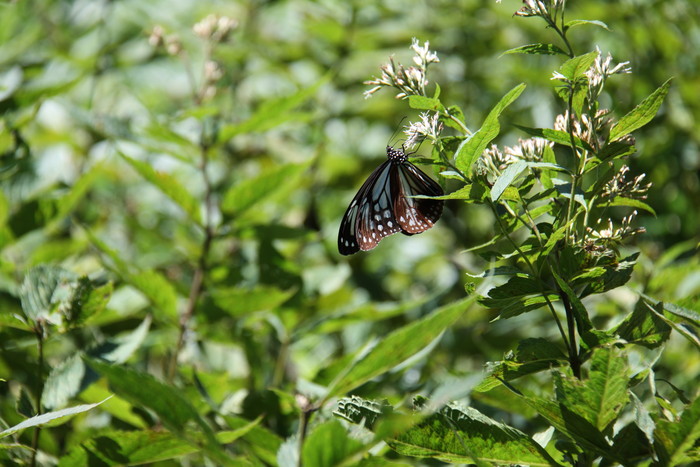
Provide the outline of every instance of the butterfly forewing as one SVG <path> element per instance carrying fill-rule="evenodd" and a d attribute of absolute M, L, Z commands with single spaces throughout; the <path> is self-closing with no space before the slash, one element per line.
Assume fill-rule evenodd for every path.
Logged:
<path fill-rule="evenodd" d="M 378 167 L 363 184 L 346 211 L 341 224 L 338 239 L 339 252 L 344 255 L 353 254 L 360 250 L 367 251 L 375 247 L 383 237 L 399 232 L 409 235 L 422 232 L 433 226 L 442 213 L 443 201 L 426 199 L 410 198 L 415 195 L 439 196 L 443 194 L 441 187 L 407 160 L 403 151 L 387 147 L 388 160 Z"/>

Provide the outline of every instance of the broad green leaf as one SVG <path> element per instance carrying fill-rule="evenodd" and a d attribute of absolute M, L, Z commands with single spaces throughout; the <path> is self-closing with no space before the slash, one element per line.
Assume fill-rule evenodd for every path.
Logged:
<path fill-rule="evenodd" d="M 576 20 L 572 20 L 567 22 L 564 26 L 564 30 L 566 30 L 579 25 L 584 25 L 589 24 L 593 25 L 598 26 L 604 29 L 609 30 L 608 26 L 604 22 L 597 20 L 582 20 L 578 19 Z"/>
<path fill-rule="evenodd" d="M 509 187 L 520 174 L 523 171 L 527 168 L 527 162 L 519 160 L 512 164 L 509 164 L 499 177 L 495 181 L 491 191 L 491 201 L 497 202 L 507 187 Z"/>
<path fill-rule="evenodd" d="M 73 447 L 68 454 L 62 457 L 59 462 L 59 467 L 76 467 L 90 465 L 113 466 L 134 465 L 157 462 L 182 456 L 199 451 L 197 447 L 166 431 L 139 430 L 141 431 L 107 431 L 93 438 L 85 440 Z"/>
<path fill-rule="evenodd" d="M 212 296 L 216 304 L 229 314 L 236 316 L 263 310 L 271 310 L 276 308 L 285 302 L 296 292 L 294 289 L 285 291 L 274 287 L 269 287 L 260 286 L 253 288 L 244 288 L 240 287 L 220 288 L 213 291 Z"/>
<path fill-rule="evenodd" d="M 529 54 L 552 55 L 560 54 L 563 55 L 569 55 L 559 47 L 553 44 L 535 43 L 537 44 L 530 44 L 510 49 L 502 53 L 502 55 L 511 54 Z"/>
<path fill-rule="evenodd" d="M 49 426 L 57 426 L 63 424 L 71 417 L 77 414 L 85 412 L 99 405 L 104 401 L 97 403 L 80 405 L 52 412 L 45 413 L 28 419 L 1 432 L 0 433 L 0 439 L 18 432 L 27 428 L 49 424 L 52 424 Z"/>
<path fill-rule="evenodd" d="M 169 430 L 188 442 L 195 443 L 200 442 L 198 438 L 203 437 L 204 447 L 209 455 L 216 461 L 221 462 L 225 461 L 226 457 L 217 440 L 212 429 L 180 391 L 157 380 L 151 375 L 116 365 L 112 365 L 92 359 L 85 359 L 89 365 L 108 380 L 110 388 L 118 395 L 136 406 L 152 410 Z"/>
<path fill-rule="evenodd" d="M 562 375 L 558 378 L 558 402 L 565 404 L 567 408 L 574 411 L 586 419 L 601 433 L 610 434 L 612 428 L 612 424 L 629 400 L 627 388 L 628 378 L 628 370 L 625 359 L 615 348 L 604 347 L 594 349 L 591 359 L 591 367 L 588 373 L 588 377 L 582 380 L 570 376 Z"/>
<path fill-rule="evenodd" d="M 564 435 L 574 441 L 584 449 L 588 449 L 603 456 L 614 459 L 615 457 L 611 451 L 610 446 L 603 435 L 587 420 L 564 404 L 536 397 L 521 396 L 525 402 L 533 408 L 541 416 Z"/>
<path fill-rule="evenodd" d="M 639 209 L 644 210 L 655 216 L 656 216 L 655 210 L 649 205 L 641 200 L 619 196 L 617 196 L 609 203 L 600 203 L 606 206 L 620 206 L 631 207 Z"/>
<path fill-rule="evenodd" d="M 280 437 L 265 427 L 259 424 L 249 427 L 253 422 L 237 416 L 227 415 L 224 418 L 228 426 L 235 431 L 245 430 L 242 439 L 249 443 L 251 451 L 264 462 L 271 465 L 276 465 L 277 454 L 283 441 Z M 225 442 L 223 439 L 219 441 Z"/>
<path fill-rule="evenodd" d="M 255 112 L 251 117 L 240 123 L 231 124 L 223 126 L 219 132 L 218 141 L 224 143 L 237 135 L 255 132 L 265 132 L 289 120 L 304 120 L 309 118 L 309 114 L 293 110 L 313 97 L 316 93 L 319 87 L 329 80 L 330 74 L 321 79 L 311 86 L 300 90 L 294 94 L 275 99 L 266 100 Z"/>
<path fill-rule="evenodd" d="M 472 165 L 483 152 L 491 141 L 500 133 L 500 125 L 498 119 L 501 114 L 510 104 L 516 100 L 526 87 L 525 84 L 519 84 L 507 93 L 491 111 L 486 118 L 482 126 L 477 132 L 473 134 L 460 145 L 455 155 L 455 161 L 456 167 L 468 176 L 472 174 Z"/>
<path fill-rule="evenodd" d="M 522 276 L 513 276 L 506 283 L 489 290 L 488 297 L 481 297 L 478 302 L 487 307 L 499 311 L 498 319 L 507 319 L 529 311 L 543 307 L 547 305 L 547 300 L 551 301 L 555 301 L 559 298 L 553 291 L 549 290 L 543 291 L 536 280 L 530 277 Z M 546 296 L 542 295 L 546 292 Z"/>
<path fill-rule="evenodd" d="M 655 432 L 655 437 L 658 444 L 660 444 L 659 455 L 662 465 L 674 465 L 689 464 L 694 461 L 698 461 L 698 455 L 697 448 L 695 448 L 695 455 L 690 455 L 700 437 L 700 397 L 697 397 L 694 401 L 684 408 L 679 420 L 675 421 L 670 421 L 663 419 L 658 420 Z"/>
<path fill-rule="evenodd" d="M 472 296 L 447 305 L 434 311 L 429 315 L 394 331 L 385 337 L 360 360 L 352 363 L 343 374 L 330 385 L 326 399 L 340 394 L 344 394 L 400 364 L 432 342 L 449 326 L 453 324 L 474 301 L 476 297 Z"/>
<path fill-rule="evenodd" d="M 678 323 L 673 320 L 666 317 L 664 313 L 660 313 L 653 307 L 649 304 L 646 304 L 647 308 L 659 318 L 661 319 L 668 325 L 684 337 L 700 351 L 700 339 L 695 332 L 689 330 L 682 324 Z"/>
<path fill-rule="evenodd" d="M 447 462 L 483 465 L 507 465 L 524 464 L 536 466 L 551 466 L 557 464 L 542 447 L 531 438 L 517 429 L 496 421 L 488 417 L 471 407 L 463 407 L 453 404 L 443 408 L 439 412 L 428 417 L 423 421 L 402 433 L 394 439 L 386 440 L 391 447 L 402 455 L 433 458 Z"/>
<path fill-rule="evenodd" d="M 306 439 L 304 443 L 301 455 L 302 464 L 306 467 L 324 467 L 334 465 L 341 465 L 359 452 L 368 449 L 372 445 L 368 445 L 350 436 L 348 432 L 338 420 L 331 420 L 316 426 Z"/>
<path fill-rule="evenodd" d="M 611 129 L 608 139 L 609 143 L 615 141 L 629 134 L 650 122 L 656 114 L 669 90 L 672 79 L 669 79 L 660 87 L 644 100 L 630 112 L 619 120 Z"/>
<path fill-rule="evenodd" d="M 282 190 L 287 189 L 296 185 L 300 177 L 309 165 L 307 162 L 303 164 L 289 164 L 275 167 L 266 171 L 255 177 L 246 179 L 236 185 L 232 186 L 224 195 L 222 203 L 222 210 L 231 215 L 239 215 L 247 210 L 252 208 L 262 201 Z"/>
<path fill-rule="evenodd" d="M 618 261 L 613 261 L 609 264 L 599 266 L 586 270 L 572 279 L 571 281 L 574 286 L 587 285 L 581 294 L 581 298 L 596 293 L 602 293 L 624 285 L 630 280 L 639 253 L 635 253 Z"/>
<path fill-rule="evenodd" d="M 351 422 L 355 424 L 360 424 L 371 430 L 374 425 L 380 417 L 393 412 L 393 406 L 386 401 L 379 402 L 375 401 L 367 400 L 357 396 L 350 396 L 339 400 L 333 414 Z"/>
<path fill-rule="evenodd" d="M 593 51 L 586 54 L 575 57 L 568 60 L 561 66 L 559 72 L 570 81 L 574 82 L 584 77 L 587 70 L 592 66 L 599 54 L 597 51 Z"/>
<path fill-rule="evenodd" d="M 196 198 L 192 196 L 178 180 L 168 173 L 156 171 L 150 164 L 144 162 L 130 157 L 123 153 L 119 152 L 120 156 L 143 177 L 157 188 L 173 201 L 180 206 L 187 215 L 198 224 L 202 226 L 201 211 L 200 213 L 201 204 Z"/>
<path fill-rule="evenodd" d="M 408 96 L 409 105 L 412 109 L 421 110 L 431 110 L 440 112 L 444 111 L 444 107 L 438 98 L 431 98 L 423 96 L 415 95 Z"/>
<path fill-rule="evenodd" d="M 58 211 L 51 222 L 46 227 L 47 231 L 54 232 L 60 229 L 63 220 L 73 211 L 88 192 L 93 185 L 103 173 L 101 167 L 97 166 L 82 174 L 71 188 L 68 194 L 57 202 Z"/>
<path fill-rule="evenodd" d="M 460 132 L 460 133 L 464 131 L 465 123 L 465 118 L 463 112 L 459 106 L 454 105 L 450 106 L 446 109 L 446 113 L 454 117 L 455 118 L 448 118 L 441 114 L 440 121 L 443 122 L 447 126 L 455 129 Z M 461 125 L 454 121 L 454 119 L 458 120 L 461 124 Z"/>
<path fill-rule="evenodd" d="M 429 196 L 417 195 L 413 198 L 436 199 L 460 199 L 475 202 L 479 202 L 483 201 L 486 194 L 484 187 L 480 184 L 475 183 L 473 184 L 469 184 L 451 193 L 440 196 L 431 197 Z"/>
<path fill-rule="evenodd" d="M 650 313 L 644 301 L 640 300 L 636 304 L 634 310 L 615 328 L 612 331 L 627 342 L 642 345 L 649 348 L 655 348 L 664 343 L 670 337 L 671 331 L 671 327 L 654 313 Z M 657 309 L 663 309 L 663 304 L 656 304 Z"/>

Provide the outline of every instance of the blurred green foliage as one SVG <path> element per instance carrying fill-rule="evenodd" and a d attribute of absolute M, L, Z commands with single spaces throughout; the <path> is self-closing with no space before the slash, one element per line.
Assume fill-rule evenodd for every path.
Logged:
<path fill-rule="evenodd" d="M 35 0 L 0 4 L 0 420 L 9 428 L 37 411 L 37 396 L 47 410 L 101 402 L 112 393 L 120 394 L 95 409 L 40 432 L 41 463 L 61 458 L 61 465 L 85 465 L 80 442 L 101 452 L 108 433 L 150 427 L 157 438 L 115 437 L 130 453 L 157 441 L 161 458 L 151 452 L 131 459 L 174 459 L 197 451 L 219 464 L 233 460 L 275 464 L 291 457 L 302 409 L 295 392 L 318 398 L 322 387 L 345 382 L 342 371 L 374 341 L 464 297 L 471 278 L 488 267 L 488 260 L 463 250 L 489 241 L 496 234 L 491 210 L 448 200 L 442 220 L 425 235 L 387 237 L 377 249 L 345 259 L 336 252 L 337 229 L 346 206 L 364 179 L 384 158 L 384 148 L 404 117 L 415 122 L 418 114 L 384 90 L 365 100 L 363 82 L 378 74 L 390 55 L 409 64 L 411 39 L 428 40 L 442 61 L 431 68 L 431 80 L 441 83 L 443 102 L 460 102 L 468 126 L 476 130 L 495 103 L 519 82 L 529 87 L 503 115 L 500 142 L 508 145 L 524 134 L 509 123 L 547 128 L 561 110 L 550 77 L 561 61 L 551 56 L 502 55 L 505 50 L 551 38 L 535 19 L 512 17 L 520 1 L 325 1 L 169 2 Z M 629 288 L 615 290 L 595 302 L 595 321 L 616 323 L 635 305 L 636 291 L 698 311 L 700 291 L 698 259 L 692 252 L 700 239 L 700 4 L 691 0 L 570 2 L 569 17 L 602 20 L 611 28 L 580 27 L 570 33 L 579 54 L 598 48 L 631 65 L 634 74 L 610 80 L 603 100 L 620 117 L 671 77 L 675 78 L 660 113 L 636 138 L 637 153 L 629 161 L 632 173 L 644 173 L 653 184 L 648 201 L 658 216 L 640 213 L 638 223 L 648 231 L 637 239 L 643 254 Z M 491 323 L 488 311 L 466 299 L 460 320 L 426 325 L 428 342 L 445 330 L 440 341 L 399 369 L 370 375 L 352 393 L 400 405 L 417 393 L 467 400 L 486 362 L 500 360 L 523 339 L 557 335 L 544 312 Z M 681 409 L 676 395 L 694 397 L 700 368 L 698 351 L 674 333 L 654 371 L 661 382 L 653 389 L 669 400 L 668 412 Z M 471 401 L 481 412 L 532 434 L 546 427 L 515 395 L 502 388 L 476 394 Z M 192 25 L 213 13 L 236 20 L 228 38 L 214 44 L 196 36 Z M 338 428 L 336 421 L 320 424 L 303 455 L 307 465 L 325 465 L 319 451 Z M 32 267 L 60 266 L 62 281 L 40 285 L 50 292 L 31 298 Z M 0 451 L 2 462 L 30 462 L 31 452 L 20 447 Z M 549 381 L 535 376 L 518 382 L 520 390 L 550 392 Z M 24 318 L 29 300 L 47 325 L 39 330 Z M 640 371 L 658 357 L 651 348 L 634 353 Z M 61 289 L 80 286 L 80 307 L 61 296 Z M 226 429 L 212 434 L 206 416 L 221 414 Z M 334 452 L 350 457 L 363 451 L 350 440 Z M 21 445 L 32 446 L 32 429 L 14 434 Z M 164 44 L 148 44 L 155 26 L 162 26 Z M 149 387 L 169 403 L 149 405 Z M 109 367 L 97 360 L 129 364 L 130 368 Z M 224 454 L 216 441 L 235 444 Z M 45 337 L 40 356 L 37 335 Z"/>

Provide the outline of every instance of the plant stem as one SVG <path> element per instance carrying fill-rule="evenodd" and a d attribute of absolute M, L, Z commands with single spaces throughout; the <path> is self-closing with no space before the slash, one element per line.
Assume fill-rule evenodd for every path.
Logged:
<path fill-rule="evenodd" d="M 41 403 L 43 394 L 44 384 L 43 372 L 44 364 L 44 350 L 43 346 L 44 338 L 43 323 L 39 320 L 34 327 L 35 335 L 37 339 L 38 355 L 38 367 L 37 384 L 35 404 L 36 406 L 37 416 L 42 414 L 42 405 Z M 30 464 L 32 467 L 36 466 L 36 460 L 41 429 L 41 425 L 35 427 L 32 439 L 32 454 Z"/>
<path fill-rule="evenodd" d="M 201 133 L 200 166 L 205 187 L 204 204 L 205 204 L 204 235 L 202 246 L 194 274 L 186 308 L 180 319 L 179 326 L 179 334 L 177 344 L 171 359 L 168 371 L 168 381 L 172 383 L 177 365 L 178 357 L 183 347 L 188 325 L 195 311 L 197 303 L 203 289 L 203 282 L 207 267 L 207 260 L 215 234 L 212 218 L 213 216 L 212 203 L 213 187 L 207 171 L 208 167 L 208 156 L 209 146 L 206 140 L 204 126 Z"/>
<path fill-rule="evenodd" d="M 519 255 L 527 265 L 530 270 L 533 277 L 538 285 L 541 294 L 548 306 L 556 323 L 566 347 L 571 349 L 569 341 L 553 305 L 543 287 L 536 272 L 534 267 L 525 254 L 509 235 L 498 214 L 493 203 L 489 201 L 489 204 L 500 228 L 503 234 L 517 251 Z"/>
<path fill-rule="evenodd" d="M 581 378 L 581 364 L 576 343 L 576 325 L 572 307 L 568 297 L 560 288 L 558 288 L 560 296 L 564 305 L 566 312 L 568 332 L 569 334 L 569 360 L 574 376 L 579 379 Z"/>

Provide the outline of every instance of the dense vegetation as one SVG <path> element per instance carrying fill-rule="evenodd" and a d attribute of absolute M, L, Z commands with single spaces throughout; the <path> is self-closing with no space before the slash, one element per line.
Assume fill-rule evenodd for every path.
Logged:
<path fill-rule="evenodd" d="M 598 2 L 395 2 L 331 1 L 169 2 L 39 1 L 2 3 L 0 12 L 0 461 L 4 465 L 437 465 L 441 463 L 556 465 L 681 465 L 700 461 L 700 215 L 700 68 L 700 5 L 690 0 Z M 387 143 L 418 151 L 411 158 L 444 187 L 445 209 L 437 225 L 421 235 L 387 237 L 374 250 L 345 257 L 336 251 L 339 222 L 357 188 L 384 159 Z"/>

